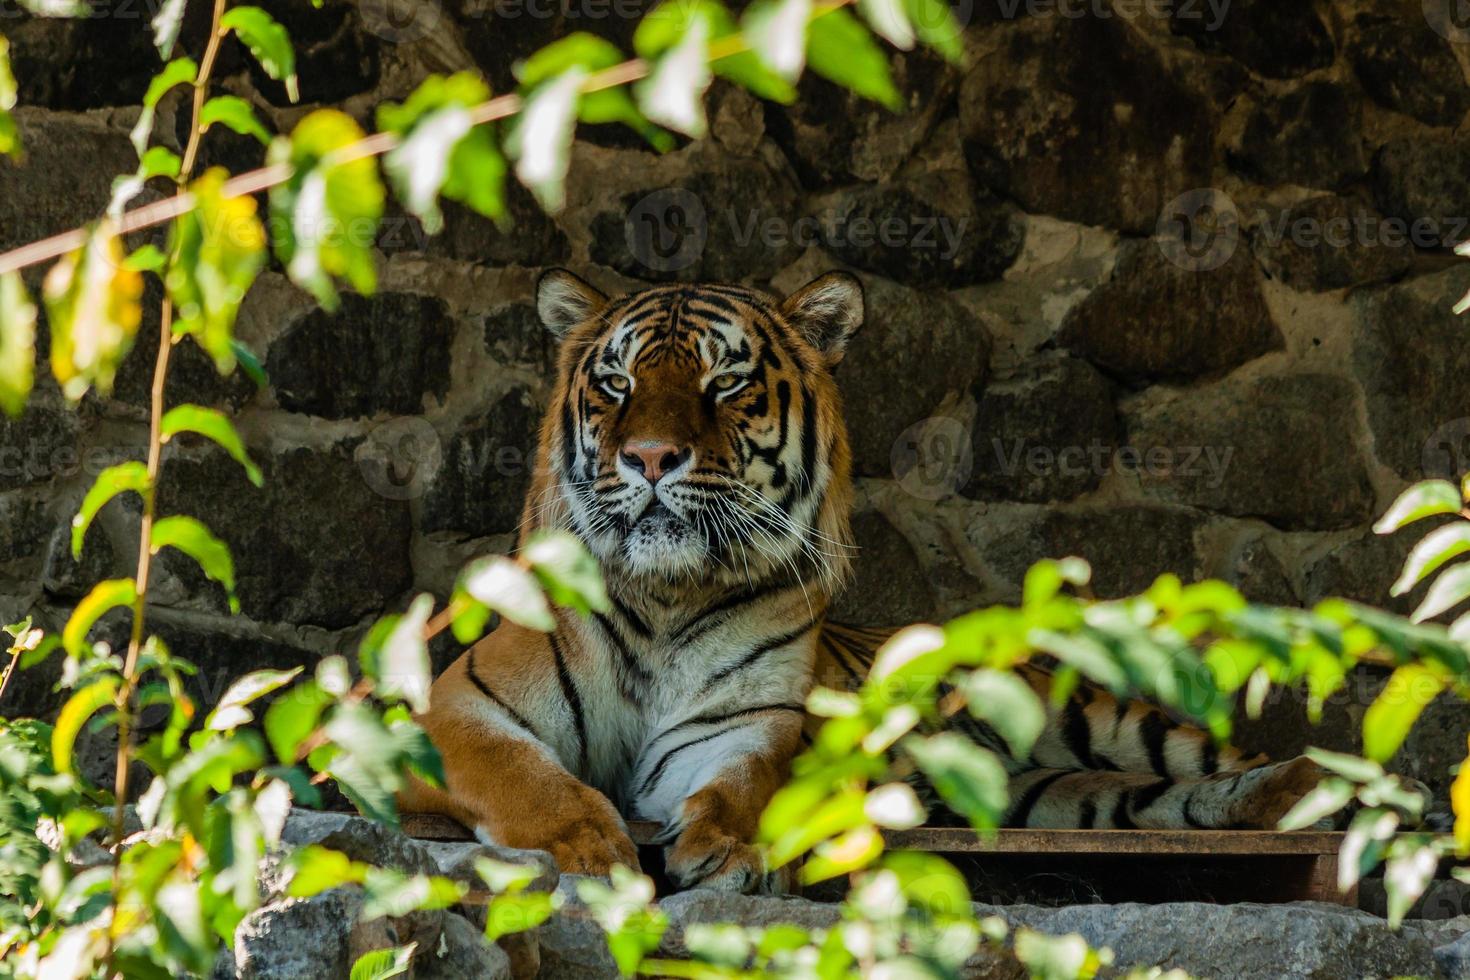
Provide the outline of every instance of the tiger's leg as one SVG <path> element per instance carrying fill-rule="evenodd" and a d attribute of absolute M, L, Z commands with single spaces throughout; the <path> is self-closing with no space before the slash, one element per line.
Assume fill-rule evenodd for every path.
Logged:
<path fill-rule="evenodd" d="M 400 795 L 400 806 L 408 811 L 441 813 L 463 823 L 489 844 L 549 851 L 563 872 L 605 876 L 615 863 L 638 869 L 637 851 L 616 808 L 607 797 L 575 777 L 566 764 L 587 751 L 579 741 L 580 727 L 565 716 L 572 706 L 558 685 L 557 672 L 530 670 L 537 655 L 552 656 L 547 637 L 506 623 L 458 659 L 432 686 L 429 710 L 418 719 L 443 758 L 447 790 L 436 790 L 415 779 Z"/>
<path fill-rule="evenodd" d="M 671 879 L 682 888 L 701 887 L 740 892 L 781 890 L 778 880 L 767 874 L 761 854 L 752 844 L 762 810 L 789 775 L 790 762 L 799 747 L 803 713 L 799 704 L 755 707 L 721 720 L 681 726 L 653 740 L 638 769 L 636 807 L 640 815 L 664 821 L 672 843 L 665 848 L 666 868 Z"/>
<path fill-rule="evenodd" d="M 1311 790 L 1322 776 L 1318 767 L 1304 756 L 1293 760 L 1239 771 L 1225 771 L 1199 778 L 1176 780 L 1151 774 L 1063 769 L 1033 769 L 1012 777 L 1010 784 L 1011 803 L 1003 825 L 1041 829 L 1272 829 L 1299 799 Z"/>

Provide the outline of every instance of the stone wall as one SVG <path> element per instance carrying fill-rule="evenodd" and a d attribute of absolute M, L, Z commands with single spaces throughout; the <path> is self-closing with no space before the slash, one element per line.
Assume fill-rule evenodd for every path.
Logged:
<path fill-rule="evenodd" d="M 894 115 L 809 79 L 796 107 L 765 105 L 719 82 L 710 93 L 711 136 L 661 157 L 619 128 L 587 127 L 575 151 L 566 211 L 546 218 L 516 189 L 506 231 L 451 205 L 439 238 L 395 211 L 379 233 L 381 292 L 326 315 L 273 268 L 246 301 L 238 332 L 265 360 L 272 386 L 216 378 L 199 352 L 181 346 L 171 392 L 230 412 L 267 473 L 263 490 L 249 487 L 233 464 L 199 445 L 170 446 L 164 507 L 200 515 L 234 546 L 244 614 L 228 617 L 218 588 L 166 555 L 154 589 L 157 630 L 198 663 L 206 698 L 247 667 L 306 663 L 353 644 L 374 616 L 425 589 L 442 597 L 466 558 L 510 546 L 553 352 L 529 305 L 541 269 L 566 264 L 609 290 L 655 281 L 724 278 L 785 291 L 834 266 L 855 269 L 868 287 L 869 322 L 840 371 L 861 475 L 857 526 L 864 552 L 841 615 L 873 624 L 942 616 L 1017 597 L 1022 571 L 1038 558 L 1077 552 L 1093 560 L 1100 594 L 1138 590 L 1162 572 L 1228 578 L 1262 601 L 1305 604 L 1332 593 L 1389 605 L 1387 589 L 1412 537 L 1377 539 L 1368 525 L 1409 481 L 1470 468 L 1470 359 L 1452 305 L 1470 284 L 1470 268 L 1447 247 L 1470 235 L 1470 144 L 1459 133 L 1470 102 L 1470 41 L 1416 0 L 966 1 L 968 72 L 918 52 L 894 58 L 907 109 Z M 404 97 L 427 72 L 479 68 L 504 92 L 515 58 L 572 29 L 596 29 L 627 46 L 638 4 L 600 0 L 328 4 L 270 3 L 298 41 L 302 106 L 227 45 L 222 82 L 283 131 L 316 105 L 339 105 L 369 124 L 376 103 Z M 85 22 L 30 21 L 0 0 L 0 28 L 13 39 L 28 160 L 0 166 L 0 250 L 101 214 L 112 177 L 135 165 L 126 134 L 156 58 L 147 42 L 148 5 L 121 0 Z M 0 616 L 58 624 L 92 581 L 132 569 L 136 512 L 114 503 L 91 535 L 80 567 L 67 557 L 67 525 L 95 471 L 141 452 L 155 326 L 148 325 L 112 396 L 68 410 L 47 381 L 20 422 L 0 423 Z M 246 170 L 264 157 L 252 140 L 212 131 L 203 161 Z M 51 697 L 38 677 L 8 691 L 3 711 L 42 710 Z M 1376 680 L 1333 706 L 1344 742 Z M 1421 776 L 1441 780 L 1453 749 L 1425 749 L 1410 760 Z M 1299 703 L 1268 739 L 1279 751 L 1302 743 Z M 176 95 L 159 111 L 159 131 L 178 134 L 185 109 Z"/>

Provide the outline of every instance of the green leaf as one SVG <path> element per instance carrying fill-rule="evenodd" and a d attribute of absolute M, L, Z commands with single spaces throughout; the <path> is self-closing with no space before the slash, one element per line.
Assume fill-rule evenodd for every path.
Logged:
<path fill-rule="evenodd" d="M 0 34 L 0 156 L 20 157 L 21 151 L 18 130 L 10 111 L 14 109 L 17 103 L 18 89 L 16 80 L 11 70 L 8 39 Z"/>
<path fill-rule="evenodd" d="M 235 338 L 231 343 L 233 353 L 240 368 L 250 380 L 262 389 L 268 386 L 269 380 L 266 372 L 259 359 L 250 348 Z"/>
<path fill-rule="evenodd" d="M 284 83 L 290 101 L 294 103 L 299 99 L 298 82 L 295 69 L 295 54 L 288 32 L 269 14 L 259 8 L 251 6 L 240 6 L 229 9 L 220 21 L 221 30 L 235 32 L 270 77 Z"/>
<path fill-rule="evenodd" d="M 197 519 L 185 516 L 170 516 L 158 520 L 153 527 L 151 539 L 151 552 L 156 555 L 164 547 L 173 547 L 194 559 L 208 578 L 220 584 L 226 592 L 232 614 L 239 612 L 239 602 L 234 593 L 235 585 L 234 562 L 229 547 Z"/>
<path fill-rule="evenodd" d="M 376 950 L 366 953 L 359 957 L 352 967 L 349 980 L 387 980 L 408 973 L 417 942 L 403 946 Z"/>
<path fill-rule="evenodd" d="M 140 273 L 149 272 L 161 275 L 168 261 L 167 256 L 155 245 L 148 243 L 133 251 L 126 259 L 125 266 L 129 269 Z"/>
<path fill-rule="evenodd" d="M 1325 780 L 1303 797 L 1279 822 L 1278 829 L 1286 831 L 1304 829 L 1339 811 L 1353 799 L 1356 791 L 1353 784 L 1343 779 L 1334 777 Z"/>
<path fill-rule="evenodd" d="M 1014 941 L 1014 953 L 1035 980 L 1070 980 L 1093 977 L 1112 959 L 1106 950 L 1101 953 L 1090 948 L 1085 938 L 1076 933 L 1060 936 L 1055 936 L 1023 928 L 1016 930 Z"/>
<path fill-rule="evenodd" d="M 1423 601 L 1410 617 L 1413 622 L 1420 623 L 1437 616 L 1453 608 L 1470 596 L 1470 561 L 1453 566 L 1443 572 L 1430 587 Z"/>
<path fill-rule="evenodd" d="M 505 936 L 527 931 L 540 925 L 554 913 L 559 905 L 556 893 L 536 892 L 526 893 L 499 895 L 490 901 L 487 911 L 484 935 L 487 940 L 493 942 Z"/>
<path fill-rule="evenodd" d="M 241 135 L 252 136 L 268 147 L 271 141 L 271 134 L 259 120 L 250 104 L 241 97 L 230 95 L 223 95 L 210 98 L 201 109 L 200 122 L 202 130 L 206 131 L 215 124 L 221 124 Z"/>
<path fill-rule="evenodd" d="M 312 680 L 296 687 L 272 703 L 265 713 L 263 725 L 266 737 L 277 758 L 286 766 L 296 763 L 301 746 L 316 729 L 325 711 L 335 700 Z"/>
<path fill-rule="evenodd" d="M 909 19 L 921 40 L 953 64 L 960 66 L 964 65 L 963 31 L 950 4 L 945 0 L 904 0 Z"/>
<path fill-rule="evenodd" d="M 185 84 L 193 85 L 198 75 L 198 66 L 191 58 L 182 57 L 169 62 L 151 81 L 144 95 L 140 116 L 130 133 L 130 141 L 140 158 L 144 157 L 152 132 L 152 128 L 157 106 L 164 96 L 175 87 Z"/>
<path fill-rule="evenodd" d="M 339 851 L 313 844 L 301 848 L 293 852 L 287 862 L 288 876 L 285 890 L 287 895 L 294 898 L 310 898 L 324 891 L 347 884 L 361 884 L 371 866 L 361 862 L 354 861 Z"/>
<path fill-rule="evenodd" d="M 755 56 L 784 84 L 795 82 L 804 68 L 808 25 L 812 10 L 812 0 L 758 0 L 747 8 L 741 19 L 741 30 Z"/>
<path fill-rule="evenodd" d="M 1397 929 L 1407 912 L 1422 895 L 1434 877 L 1439 864 L 1437 852 L 1431 844 L 1423 843 L 1425 837 L 1408 837 L 1395 841 L 1385 868 L 1384 882 L 1387 893 L 1387 907 L 1389 928 Z"/>
<path fill-rule="evenodd" d="M 956 813 L 965 816 L 976 829 L 992 829 L 998 826 L 1008 805 L 1008 778 L 1003 766 L 994 754 L 975 745 L 958 734 L 947 732 L 927 738 L 909 737 L 902 742 L 902 747 L 929 779 L 934 788 Z"/>
<path fill-rule="evenodd" d="M 570 68 L 563 74 L 532 91 L 526 98 L 525 105 L 507 141 L 507 150 L 516 161 L 516 175 L 530 189 L 548 212 L 560 211 L 565 199 L 565 184 L 578 109 L 579 92 L 589 74 L 584 68 Z"/>
<path fill-rule="evenodd" d="M 378 692 L 381 696 L 403 698 L 415 712 L 428 711 L 429 691 L 432 679 L 428 648 L 424 638 L 424 629 L 434 607 L 433 597 L 425 594 L 417 597 L 403 616 L 399 617 L 373 658 Z"/>
<path fill-rule="evenodd" d="M 385 104 L 378 111 L 379 129 L 400 135 L 401 144 L 387 155 L 384 165 L 398 195 L 432 235 L 443 227 L 436 199 L 441 194 L 499 222 L 505 220 L 504 183 L 507 167 L 490 125 L 472 126 L 467 110 L 489 99 L 490 92 L 483 80 L 465 71 L 449 77 L 435 75 L 425 80 L 403 105 Z"/>
<path fill-rule="evenodd" d="M 464 896 L 468 886 L 451 879 L 421 874 L 409 875 L 385 868 L 368 868 L 364 883 L 364 900 L 360 919 L 367 921 L 387 916 L 399 918 L 415 911 L 443 909 L 455 904 Z"/>
<path fill-rule="evenodd" d="M 1006 742 L 1017 759 L 1028 759 L 1035 744 L 1045 726 L 1046 716 L 1044 707 L 1035 693 L 1024 680 L 1010 672 L 982 669 L 971 673 L 958 684 L 965 695 L 970 713 L 991 726 Z"/>
<path fill-rule="evenodd" d="M 93 386 L 104 395 L 110 394 L 119 364 L 131 349 L 141 318 L 142 275 L 125 267 L 123 251 L 108 222 L 95 225 L 82 248 L 63 257 L 48 271 L 43 289 L 51 340 L 50 367 L 68 400 L 78 401 Z"/>
<path fill-rule="evenodd" d="M 212 168 L 190 186 L 196 207 L 178 218 L 171 231 L 170 252 L 175 258 L 165 277 L 165 285 L 176 309 L 175 333 L 191 335 L 212 358 L 220 375 L 228 374 L 236 368 L 232 329 L 242 301 L 266 261 L 267 235 L 257 216 L 257 203 L 252 196 L 225 197 L 222 189 L 228 175 L 223 168 Z"/>
<path fill-rule="evenodd" d="M 270 199 L 273 227 L 279 230 L 277 250 L 292 280 L 313 294 L 326 310 L 335 310 L 339 302 L 333 278 L 344 278 L 358 293 L 371 294 L 377 285 L 373 241 L 384 207 L 384 191 L 374 163 L 369 157 L 340 162 L 338 152 L 366 138 L 354 119 L 337 110 L 321 109 L 306 116 L 288 138 L 278 138 L 269 149 L 268 163 L 291 167 L 293 177 L 271 189 Z"/>
<path fill-rule="evenodd" d="M 1416 545 L 1406 561 L 1400 576 L 1391 589 L 1391 595 L 1400 596 L 1413 589 L 1416 585 L 1452 559 L 1470 551 L 1470 522 L 1454 522 L 1434 530 Z"/>
<path fill-rule="evenodd" d="M 1399 815 L 1390 810 L 1366 809 L 1355 815 L 1346 833 L 1339 853 L 1337 886 L 1339 891 L 1346 892 L 1355 886 L 1359 880 L 1378 865 L 1400 823 Z"/>
<path fill-rule="evenodd" d="M 222 448 L 245 469 L 247 477 L 251 483 L 258 487 L 263 485 L 262 473 L 249 457 L 243 442 L 229 419 L 217 410 L 190 404 L 175 407 L 166 413 L 160 423 L 162 440 L 165 444 L 174 436 L 184 432 L 194 433 L 208 438 Z"/>
<path fill-rule="evenodd" d="M 910 23 L 905 3 L 901 0 L 858 0 L 857 7 L 863 18 L 874 31 L 896 47 L 902 50 L 910 50 L 914 45 L 916 36 L 914 26 Z"/>
<path fill-rule="evenodd" d="M 63 646 L 72 657 L 80 657 L 86 651 L 86 636 L 100 618 L 114 608 L 133 606 L 137 599 L 135 584 L 131 578 L 104 581 L 97 584 L 77 605 L 63 630 Z"/>
<path fill-rule="evenodd" d="M 508 558 L 498 556 L 472 562 L 463 572 L 462 587 L 472 598 L 520 625 L 545 632 L 556 630 L 557 622 L 535 576 Z"/>
<path fill-rule="evenodd" d="M 142 191 L 147 181 L 156 177 L 177 178 L 180 172 L 181 162 L 177 154 L 164 147 L 151 147 L 144 152 L 137 171 L 130 175 L 123 175 L 114 179 L 111 189 L 111 196 L 107 211 L 108 216 L 115 219 L 120 217 L 126 205 Z M 137 264 L 130 257 L 129 268 L 137 269 Z"/>
<path fill-rule="evenodd" d="M 865 27 L 844 9 L 836 8 L 812 20 L 809 26 L 807 61 L 812 70 L 838 84 L 894 110 L 902 107 L 902 101 L 891 80 L 887 59 Z"/>
<path fill-rule="evenodd" d="M 872 826 L 860 826 L 815 847 L 812 855 L 803 864 L 800 870 L 800 878 L 803 883 L 812 884 L 855 872 L 868 867 L 881 856 L 883 849 L 882 835 Z"/>
<path fill-rule="evenodd" d="M 142 496 L 148 491 L 150 482 L 146 466 L 142 462 L 131 461 L 113 465 L 100 473 L 85 497 L 77 515 L 72 519 L 72 555 L 77 561 L 81 557 L 85 535 L 96 515 L 104 505 L 121 493 L 134 492 Z"/>
<path fill-rule="evenodd" d="M 634 39 L 635 47 L 643 57 L 654 60 L 649 74 L 635 86 L 639 106 L 650 120 L 697 138 L 703 136 L 707 129 L 702 99 L 713 78 L 709 63 L 709 46 L 714 29 L 705 5 L 676 2 L 662 4 L 641 22 Z M 672 26 L 673 34 L 665 40 L 666 27 L 674 18 L 658 18 L 664 10 L 691 12 L 678 24 Z M 657 37 L 656 43 L 649 40 L 651 34 Z"/>
<path fill-rule="evenodd" d="M 37 311 L 26 290 L 18 272 L 13 271 L 0 275 L 0 411 L 14 418 L 21 415 L 34 383 L 35 346 Z"/>
<path fill-rule="evenodd" d="M 187 0 L 164 0 L 151 22 L 154 35 L 154 42 L 161 58 L 167 60 L 171 55 L 178 39 Z"/>
<path fill-rule="evenodd" d="M 1401 494 L 1387 512 L 1372 528 L 1377 534 L 1388 534 L 1416 521 L 1432 516 L 1458 513 L 1464 505 L 1459 490 L 1451 483 L 1441 480 L 1430 480 L 1414 485 Z"/>
<path fill-rule="evenodd" d="M 1366 783 L 1379 778 L 1383 775 L 1383 768 L 1376 762 L 1345 753 L 1333 752 L 1310 746 L 1305 752 L 1306 756 L 1324 768 L 1357 783 Z"/>
<path fill-rule="evenodd" d="M 567 532 L 541 531 L 531 536 L 524 551 L 524 557 L 554 603 L 585 613 L 589 611 L 605 613 L 612 607 L 597 562 L 579 538 Z"/>
<path fill-rule="evenodd" d="M 327 770 L 343 791 L 365 816 L 394 827 L 399 824 L 393 795 L 403 786 L 403 775 L 399 764 L 403 746 L 376 714 L 360 703 L 342 705 L 333 714 L 323 730 L 339 752 L 332 757 Z"/>
<path fill-rule="evenodd" d="M 75 740 L 88 720 L 99 710 L 115 703 L 118 687 L 117 678 L 103 677 L 75 692 L 68 700 L 58 714 L 51 741 L 52 763 L 57 773 L 71 773 Z"/>
<path fill-rule="evenodd" d="M 514 70 L 517 80 L 527 89 L 536 87 L 553 80 L 574 68 L 583 69 L 590 73 L 615 66 L 623 61 L 623 54 L 610 41 L 587 32 L 574 32 L 538 50 L 528 58 L 516 65 Z"/>
<path fill-rule="evenodd" d="M 1397 751 L 1425 707 L 1446 688 L 1446 682 L 1438 672 L 1420 664 L 1405 664 L 1394 671 L 1384 689 L 1366 712 L 1363 719 L 1364 756 L 1379 763 L 1387 762 Z"/>

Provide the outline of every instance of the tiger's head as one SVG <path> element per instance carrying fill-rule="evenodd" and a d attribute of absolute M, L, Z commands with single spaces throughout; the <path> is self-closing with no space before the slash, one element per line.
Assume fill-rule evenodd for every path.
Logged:
<path fill-rule="evenodd" d="M 753 289 L 729 285 L 667 285 L 610 298 L 567 271 L 557 269 L 542 276 L 536 293 L 539 316 L 562 343 L 553 402 L 541 429 L 538 470 L 526 508 L 525 528 L 566 526 L 585 541 L 610 577 L 653 578 L 700 587 L 756 586 L 775 577 L 793 577 L 835 593 L 850 565 L 850 454 L 838 391 L 831 373 L 865 317 L 861 284 L 845 272 L 823 275 L 783 301 Z"/>

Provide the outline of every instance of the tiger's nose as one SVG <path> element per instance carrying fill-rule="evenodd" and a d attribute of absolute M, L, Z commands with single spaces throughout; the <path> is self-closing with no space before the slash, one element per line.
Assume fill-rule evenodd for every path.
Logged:
<path fill-rule="evenodd" d="M 632 468 L 640 473 L 652 484 L 656 484 L 662 477 L 688 460 L 693 452 L 688 448 L 681 448 L 671 443 L 648 440 L 626 442 L 621 449 L 621 458 Z"/>

